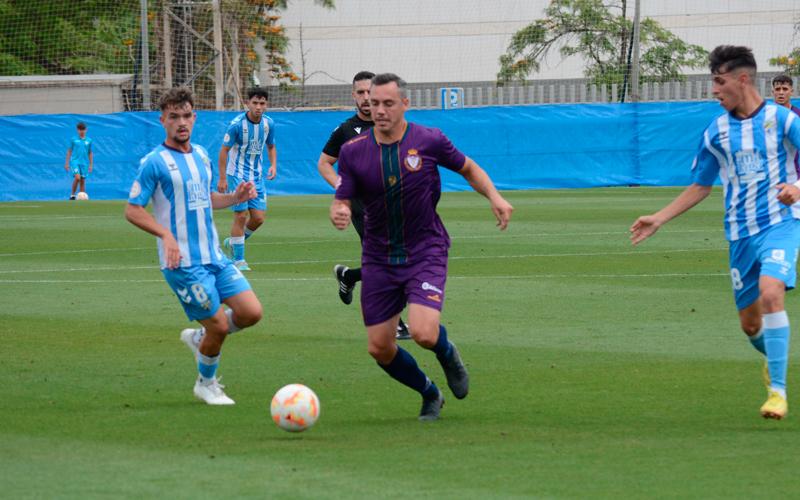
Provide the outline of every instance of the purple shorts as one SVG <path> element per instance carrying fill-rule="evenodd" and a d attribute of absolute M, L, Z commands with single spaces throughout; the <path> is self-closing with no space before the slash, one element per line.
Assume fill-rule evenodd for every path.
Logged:
<path fill-rule="evenodd" d="M 408 303 L 418 304 L 441 311 L 444 303 L 447 271 L 447 254 L 425 256 L 417 263 L 402 265 L 386 265 L 370 263 L 364 263 L 361 268 L 362 276 L 361 304 L 364 324 L 369 326 L 385 322 L 401 312 Z"/>

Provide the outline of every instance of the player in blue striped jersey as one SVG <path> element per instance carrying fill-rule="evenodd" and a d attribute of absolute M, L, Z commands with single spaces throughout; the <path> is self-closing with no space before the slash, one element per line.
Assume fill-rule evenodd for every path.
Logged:
<path fill-rule="evenodd" d="M 180 336 L 194 354 L 199 374 L 194 389 L 195 396 L 211 405 L 229 405 L 235 402 L 225 394 L 216 376 L 222 345 L 227 335 L 256 323 L 262 318 L 262 307 L 245 277 L 221 251 L 212 211 L 246 201 L 257 196 L 252 182 L 241 183 L 233 193 L 221 194 L 213 191 L 214 171 L 205 148 L 190 142 L 192 129 L 196 118 L 191 91 L 184 88 L 172 88 L 160 98 L 161 120 L 166 132 L 166 141 L 143 158 L 131 189 L 125 213 L 126 219 L 139 228 L 156 236 L 161 270 L 167 282 L 180 300 L 187 317 L 200 323 L 203 328 L 183 330 Z M 151 199 L 153 203 L 153 216 L 145 208 Z M 222 308 L 223 302 L 229 309 Z"/>
<path fill-rule="evenodd" d="M 255 186 L 258 194 L 256 198 L 233 206 L 234 218 L 229 238 L 224 240 L 224 247 L 230 249 L 236 266 L 241 270 L 250 270 L 245 258 L 245 241 L 263 224 L 267 203 L 263 171 L 263 151 L 266 146 L 269 164 L 265 179 L 270 180 L 275 179 L 277 172 L 277 150 L 275 144 L 275 129 L 273 120 L 263 114 L 268 106 L 268 93 L 265 88 L 256 87 L 249 90 L 247 104 L 248 111 L 237 116 L 231 123 L 226 131 L 219 156 L 220 177 L 217 188 L 220 193 L 235 189 L 242 182 L 252 182 Z"/>
<path fill-rule="evenodd" d="M 787 415 L 786 378 L 790 329 L 784 305 L 785 292 L 795 287 L 798 250 L 800 243 L 800 183 L 794 165 L 795 154 L 800 146 L 800 118 L 783 106 L 766 103 L 755 87 L 756 64 L 751 50 L 745 47 L 719 46 L 708 57 L 713 78 L 713 93 L 727 112 L 712 121 L 702 136 L 700 148 L 692 166 L 693 183 L 668 205 L 656 213 L 638 218 L 630 228 L 632 244 L 638 244 L 656 232 L 660 226 L 688 210 L 707 197 L 716 178 L 721 178 L 725 205 L 724 226 L 729 245 L 730 273 L 741 325 L 754 348 L 766 356 L 765 377 L 769 397 L 760 410 L 762 417 L 780 419 Z"/>

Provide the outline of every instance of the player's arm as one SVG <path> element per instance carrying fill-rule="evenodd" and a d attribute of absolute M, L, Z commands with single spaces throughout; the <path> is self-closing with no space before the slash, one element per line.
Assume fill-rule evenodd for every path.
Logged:
<path fill-rule="evenodd" d="M 227 184 L 227 180 L 226 169 L 230 147 L 223 145 L 222 144 L 218 158 L 219 180 L 218 179 L 217 189 L 219 193 L 226 193 L 228 188 Z"/>
<path fill-rule="evenodd" d="M 272 180 L 276 177 L 277 173 L 277 149 L 275 144 L 268 144 L 267 147 L 268 158 L 270 165 L 267 174 L 267 179 Z"/>
<path fill-rule="evenodd" d="M 216 192 L 212 191 L 210 195 L 213 209 L 219 209 L 224 208 L 247 201 L 256 197 L 257 195 L 257 191 L 252 181 L 248 181 L 239 184 L 234 192 L 226 193 Z"/>
<path fill-rule="evenodd" d="M 325 180 L 331 187 L 336 188 L 337 177 L 338 177 L 333 165 L 336 163 L 338 158 L 329 155 L 323 152 L 320 155 L 317 166 L 319 172 Z"/>
<path fill-rule="evenodd" d="M 499 228 L 504 231 L 507 227 L 513 211 L 513 207 L 498 192 L 488 175 L 475 161 L 466 156 L 464 165 L 458 172 L 467 180 L 474 190 L 488 199 L 491 205 L 492 211 L 497 219 Z"/>
<path fill-rule="evenodd" d="M 346 229 L 351 220 L 351 201 L 348 199 L 337 199 L 335 197 L 330 208 L 330 219 L 332 223 L 337 229 L 342 230 Z"/>
<path fill-rule="evenodd" d="M 660 210 L 652 214 L 639 217 L 630 228 L 630 237 L 633 245 L 636 245 L 651 236 L 664 224 L 687 211 L 702 201 L 710 194 L 712 187 L 695 183 L 689 186 L 676 198 L 666 206 Z"/>
<path fill-rule="evenodd" d="M 90 150 L 88 154 L 89 164 L 88 168 L 88 172 L 91 173 L 93 169 L 93 152 Z"/>
<path fill-rule="evenodd" d="M 69 164 L 71 157 L 72 152 L 72 148 L 70 147 L 67 152 L 66 157 L 65 163 L 64 167 L 67 172 L 69 172 Z"/>
<path fill-rule="evenodd" d="M 166 228 L 157 222 L 155 219 L 143 206 L 130 203 L 128 203 L 125 210 L 125 218 L 131 223 L 137 227 L 161 239 L 163 244 L 166 260 L 166 264 L 169 269 L 174 269 L 178 267 L 180 263 L 180 252 L 178 244 L 171 232 Z"/>

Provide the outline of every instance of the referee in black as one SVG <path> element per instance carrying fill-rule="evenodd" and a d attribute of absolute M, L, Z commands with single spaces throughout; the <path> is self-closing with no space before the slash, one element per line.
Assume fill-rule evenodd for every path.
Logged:
<path fill-rule="evenodd" d="M 349 118 L 338 126 L 332 133 L 324 147 L 318 161 L 318 171 L 328 183 L 335 189 L 338 177 L 334 167 L 343 144 L 373 127 L 374 123 L 372 119 L 369 101 L 369 93 L 371 81 L 375 74 L 368 71 L 361 71 L 354 76 L 352 86 L 352 96 L 356 106 L 356 114 Z M 334 267 L 334 273 L 339 285 L 339 297 L 346 304 L 350 304 L 352 300 L 353 290 L 361 278 L 361 268 L 351 269 L 344 265 L 339 264 Z M 363 242 L 364 218 L 363 206 L 359 200 L 352 200 L 351 211 L 351 221 L 359 236 Z M 406 323 L 400 318 L 396 335 L 397 339 L 411 339 Z"/>

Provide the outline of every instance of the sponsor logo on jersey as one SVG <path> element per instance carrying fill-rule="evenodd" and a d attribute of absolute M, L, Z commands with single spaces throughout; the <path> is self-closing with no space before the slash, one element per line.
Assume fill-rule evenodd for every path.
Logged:
<path fill-rule="evenodd" d="M 749 150 L 742 150 L 735 153 L 736 172 L 742 181 L 748 183 L 762 181 L 766 178 L 766 173 L 762 159 L 760 155 L 757 151 Z"/>
<path fill-rule="evenodd" d="M 434 295 L 430 295 L 426 296 L 427 299 L 438 303 L 441 303 L 441 298 L 439 294 L 432 294 Z"/>
<path fill-rule="evenodd" d="M 197 210 L 203 208 L 207 208 L 210 206 L 209 202 L 208 191 L 205 184 L 201 182 L 196 182 L 192 180 L 186 182 L 186 192 L 188 204 L 188 208 L 191 210 Z"/>
<path fill-rule="evenodd" d="M 409 149 L 406 157 L 404 161 L 406 168 L 410 171 L 415 172 L 419 170 L 422 166 L 422 160 L 418 153 L 417 149 Z"/>
<path fill-rule="evenodd" d="M 354 127 L 355 132 L 358 134 L 360 134 L 362 129 L 361 127 Z"/>
<path fill-rule="evenodd" d="M 431 290 L 441 294 L 443 293 L 442 290 L 435 286 L 427 282 L 423 282 L 420 287 L 424 290 Z"/>

